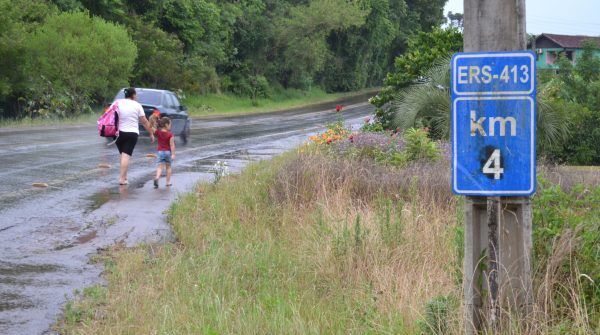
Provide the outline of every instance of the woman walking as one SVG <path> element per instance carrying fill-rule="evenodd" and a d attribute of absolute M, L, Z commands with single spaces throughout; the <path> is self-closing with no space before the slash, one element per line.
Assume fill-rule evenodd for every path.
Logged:
<path fill-rule="evenodd" d="M 144 113 L 143 108 L 136 100 L 136 92 L 135 88 L 125 88 L 124 93 L 125 99 L 119 99 L 113 103 L 118 103 L 118 110 L 119 126 L 118 124 L 119 133 L 116 144 L 120 154 L 120 172 L 119 185 L 128 185 L 127 174 L 129 163 L 139 135 L 139 128 L 138 124 L 141 123 L 150 135 L 152 143 L 154 143 L 154 135 L 149 122 Z"/>

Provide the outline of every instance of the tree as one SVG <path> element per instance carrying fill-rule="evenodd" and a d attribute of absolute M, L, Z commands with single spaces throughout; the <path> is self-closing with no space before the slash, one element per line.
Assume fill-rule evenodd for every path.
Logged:
<path fill-rule="evenodd" d="M 557 145 L 547 148 L 548 156 L 551 160 L 581 165 L 600 165 L 600 129 L 598 125 L 600 121 L 600 57 L 593 55 L 598 48 L 598 44 L 588 40 L 584 44 L 584 50 L 581 56 L 577 58 L 575 67 L 562 53 L 557 62 L 559 68 L 557 76 L 546 85 L 545 94 L 550 98 L 548 103 L 556 109 L 567 115 L 570 121 L 572 130 L 568 139 Z"/>
<path fill-rule="evenodd" d="M 92 96 L 98 98 L 112 96 L 117 89 L 127 85 L 137 53 L 136 47 L 125 28 L 116 24 L 110 23 L 98 17 L 92 17 L 86 12 L 67 12 L 51 16 L 28 37 L 27 48 L 29 59 L 27 66 L 27 74 L 32 83 L 30 92 L 35 96 L 49 81 L 57 91 L 65 90 L 72 94 Z"/>
<path fill-rule="evenodd" d="M 343 30 L 353 26 L 359 26 L 363 24 L 367 12 L 359 7 L 356 3 L 343 0 L 321 0 L 310 2 L 308 6 L 301 5 L 292 8 L 289 16 L 279 20 L 278 25 L 279 30 L 278 43 L 284 50 L 282 55 L 283 59 L 281 65 L 284 76 L 283 80 L 284 86 L 289 86 L 303 88 L 310 88 L 316 74 L 324 68 L 325 63 L 330 56 L 330 51 L 328 47 L 326 38 L 331 32 Z"/>
<path fill-rule="evenodd" d="M 398 91 L 416 81 L 421 77 L 440 59 L 446 58 L 453 53 L 459 51 L 462 47 L 462 33 L 456 28 L 450 27 L 446 29 L 436 28 L 429 32 L 420 32 L 408 40 L 408 52 L 396 58 L 393 72 L 388 73 L 384 81 L 384 87 L 380 93 L 375 97 L 371 99 L 371 103 L 377 107 L 377 115 L 380 120 L 387 127 L 390 123 L 392 114 L 388 108 L 383 107 L 391 101 Z"/>
<path fill-rule="evenodd" d="M 138 52 L 133 71 L 133 78 L 132 82 L 137 86 L 144 86 L 160 88 L 175 89 L 183 88 L 184 84 L 181 79 L 183 70 L 184 55 L 183 50 L 183 44 L 175 35 L 169 34 L 155 26 L 147 24 L 136 18 L 130 25 L 129 29 L 134 42 L 137 46 Z"/>
<path fill-rule="evenodd" d="M 464 18 L 462 13 L 454 13 L 450 10 L 447 14 L 447 18 L 450 26 L 455 27 L 461 29 L 463 28 L 463 20 Z"/>
<path fill-rule="evenodd" d="M 16 116 L 20 108 L 14 106 L 18 103 L 19 97 L 28 86 L 27 79 L 25 72 L 25 61 L 27 58 L 27 50 L 26 46 L 28 34 L 44 21 L 47 16 L 55 13 L 54 8 L 42 2 L 34 2 L 26 0 L 0 0 L 0 113 L 0 117 Z"/>
<path fill-rule="evenodd" d="M 400 30 L 400 22 L 407 18 L 406 6 L 393 17 L 390 0 L 370 0 L 362 2 L 363 10 L 368 12 L 364 24 L 357 26 L 352 26 L 346 29 L 332 31 L 327 38 L 328 47 L 331 51 L 330 57 L 326 62 L 324 69 L 321 75 L 324 88 L 328 91 L 346 91 L 355 90 L 367 86 L 378 85 L 389 69 L 391 62 L 391 49 L 394 41 L 403 34 Z"/>

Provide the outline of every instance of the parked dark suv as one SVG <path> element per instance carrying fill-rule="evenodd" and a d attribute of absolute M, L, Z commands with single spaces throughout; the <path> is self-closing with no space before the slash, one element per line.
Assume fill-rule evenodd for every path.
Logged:
<path fill-rule="evenodd" d="M 156 109 L 159 112 L 161 117 L 166 116 L 171 119 L 172 127 L 171 131 L 174 135 L 178 135 L 184 143 L 187 143 L 190 133 L 191 120 L 190 120 L 185 107 L 181 105 L 178 98 L 173 92 L 166 90 L 143 88 L 136 88 L 137 100 L 143 107 L 146 117 L 149 118 Z M 115 97 L 115 100 L 124 98 L 124 91 L 122 88 Z M 144 128 L 140 126 L 140 133 L 147 133 Z"/>

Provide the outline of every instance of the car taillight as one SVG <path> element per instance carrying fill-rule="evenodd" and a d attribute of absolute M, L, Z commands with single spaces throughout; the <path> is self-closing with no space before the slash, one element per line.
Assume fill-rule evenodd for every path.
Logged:
<path fill-rule="evenodd" d="M 153 108 L 152 114 L 155 115 L 160 116 L 160 112 L 159 110 L 155 108 L 154 110 Z"/>

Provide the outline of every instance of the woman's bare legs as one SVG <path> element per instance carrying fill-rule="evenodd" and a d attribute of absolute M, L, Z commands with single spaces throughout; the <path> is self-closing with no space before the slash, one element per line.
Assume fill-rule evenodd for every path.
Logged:
<path fill-rule="evenodd" d="M 127 173 L 130 160 L 131 156 L 125 153 L 121 153 L 120 158 L 120 174 L 119 183 L 124 185 L 127 181 Z"/>

